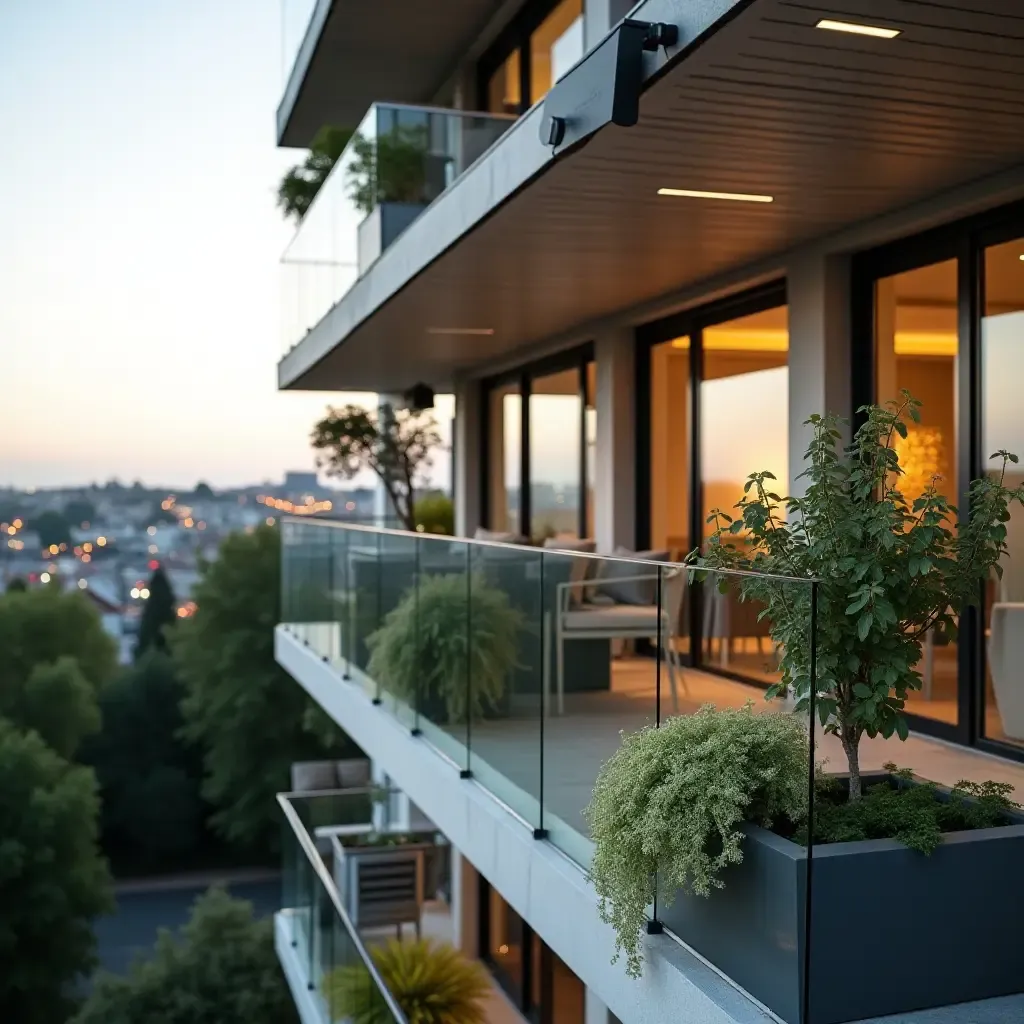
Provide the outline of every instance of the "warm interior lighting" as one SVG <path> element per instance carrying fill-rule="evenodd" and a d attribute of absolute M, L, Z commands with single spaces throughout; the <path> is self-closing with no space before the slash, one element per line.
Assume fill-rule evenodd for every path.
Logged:
<path fill-rule="evenodd" d="M 427 327 L 427 333 L 431 335 L 463 335 L 492 336 L 495 332 L 493 328 L 476 328 L 468 327 L 458 328 Z"/>
<path fill-rule="evenodd" d="M 900 35 L 900 30 L 862 24 L 839 21 L 831 19 L 822 19 L 816 24 L 818 29 L 861 35 L 885 39 L 892 39 Z"/>
<path fill-rule="evenodd" d="M 658 188 L 658 195 L 681 197 L 711 199 L 757 203 L 774 203 L 774 197 L 767 195 L 710 191 L 669 188 Z"/>

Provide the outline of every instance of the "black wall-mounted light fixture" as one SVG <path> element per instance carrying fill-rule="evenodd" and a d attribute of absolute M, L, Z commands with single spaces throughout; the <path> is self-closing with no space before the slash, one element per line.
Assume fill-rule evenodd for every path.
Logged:
<path fill-rule="evenodd" d="M 545 97 L 539 135 L 543 144 L 550 147 L 569 146 L 581 142 L 608 123 L 629 128 L 637 123 L 644 73 L 643 54 L 676 45 L 679 38 L 678 26 L 672 24 L 626 19 L 566 75 L 555 84 Z"/>
<path fill-rule="evenodd" d="M 435 393 L 429 385 L 422 383 L 418 383 L 404 393 L 404 397 L 407 408 L 413 412 L 420 412 L 435 407 Z"/>

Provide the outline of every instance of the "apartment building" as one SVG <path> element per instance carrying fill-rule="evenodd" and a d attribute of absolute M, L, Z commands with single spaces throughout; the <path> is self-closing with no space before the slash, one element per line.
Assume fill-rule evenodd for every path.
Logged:
<path fill-rule="evenodd" d="M 658 720 L 687 701 L 741 702 L 773 680 L 765 630 L 728 597 L 680 596 L 669 565 L 708 537 L 708 511 L 733 504 L 749 471 L 771 469 L 784 493 L 797 491 L 808 415 L 828 410 L 854 419 L 859 406 L 909 390 L 925 404 L 900 456 L 920 486 L 938 474 L 957 505 L 998 448 L 1024 453 L 1024 414 L 1015 394 L 1024 369 L 1024 141 L 1014 121 L 1024 101 L 1024 3 L 1019 0 L 640 0 L 454 0 L 441 6 L 323 0 L 305 5 L 276 124 L 279 145 L 305 147 L 324 124 L 359 128 L 283 256 L 285 353 L 277 367 L 281 389 L 402 393 L 418 383 L 455 396 L 456 542 L 307 523 L 285 524 L 286 621 L 277 632 L 277 658 L 453 844 L 453 934 L 463 948 L 490 961 L 523 1012 L 559 1023 L 781 1020 L 801 1024 L 855 1018 L 814 1015 L 804 943 L 775 935 L 762 952 L 777 977 L 792 973 L 792 990 L 781 994 L 683 939 L 653 908 L 645 974 L 635 981 L 611 963 L 615 936 L 602 921 L 585 871 L 591 851 L 581 808 L 620 731 Z M 910 710 L 911 746 L 944 783 L 972 775 L 1024 780 L 1024 647 L 1024 518 L 1009 521 L 1007 569 L 960 618 L 957 637 L 930 635 Z M 408 590 L 432 574 L 463 574 L 469 599 L 488 562 L 531 626 L 502 723 L 448 725 L 434 707 L 390 697 L 370 675 L 365 639 Z M 592 627 L 563 605 L 583 575 L 620 577 L 617 618 Z M 1024 1003 L 932 1009 L 934 1020 L 1020 1020 Z M 373 614 L 325 611 L 314 597 L 339 591 L 372 593 Z M 657 627 L 623 609 L 657 605 Z M 502 967 L 500 949 L 515 949 L 516 967 Z"/>

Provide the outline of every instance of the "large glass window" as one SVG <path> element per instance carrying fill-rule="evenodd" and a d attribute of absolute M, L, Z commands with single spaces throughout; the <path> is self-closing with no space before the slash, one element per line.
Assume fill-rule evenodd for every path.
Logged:
<path fill-rule="evenodd" d="M 521 112 L 520 50 L 513 50 L 490 77 L 487 90 L 487 111 L 491 113 L 517 114 Z"/>
<path fill-rule="evenodd" d="M 486 526 L 493 531 L 514 533 L 540 543 L 549 540 L 566 540 L 589 536 L 593 527 L 593 488 L 596 474 L 595 453 L 597 424 L 595 404 L 596 374 L 589 345 L 534 369 L 527 366 L 510 379 L 497 381 L 487 386 L 488 429 Z"/>
<path fill-rule="evenodd" d="M 535 378 L 530 383 L 530 536 L 536 541 L 577 538 L 580 526 L 581 490 L 581 454 L 584 441 L 581 430 L 583 402 L 579 368 L 574 368 Z"/>
<path fill-rule="evenodd" d="M 501 384 L 490 391 L 488 415 L 489 419 L 488 481 L 489 527 L 494 531 L 516 533 L 520 532 L 522 400 L 518 384 Z"/>
<path fill-rule="evenodd" d="M 982 456 L 986 470 L 995 473 L 997 464 L 986 461 L 991 454 L 1003 448 L 1024 458 L 1024 405 L 1021 400 L 1021 385 L 1024 375 L 1024 238 L 988 248 L 984 255 L 984 297 L 981 330 L 982 362 Z M 1024 746 L 1024 511 L 1014 505 L 1007 527 L 1007 552 L 1002 563 L 1002 578 L 994 574 L 985 586 L 986 684 L 982 727 L 985 737 Z M 1009 466 L 1006 482 L 1010 487 L 1024 484 L 1024 462 Z"/>
<path fill-rule="evenodd" d="M 920 423 L 909 425 L 907 438 L 895 440 L 904 475 L 900 485 L 908 501 L 914 501 L 935 479 L 938 489 L 955 504 L 957 499 L 957 410 L 956 389 L 958 350 L 957 295 L 957 261 L 947 260 L 879 279 L 875 286 L 876 396 L 882 402 L 898 398 L 904 388 L 922 402 Z M 958 718 L 958 662 L 956 642 L 939 630 L 932 630 L 925 638 L 923 658 L 917 669 L 922 674 L 922 689 L 911 694 L 906 709 L 912 713 L 955 725 Z"/>
<path fill-rule="evenodd" d="M 549 91 L 554 83 L 582 56 L 583 45 L 582 20 L 582 0 L 561 0 L 530 37 L 530 62 L 531 102 L 535 103 Z"/>
<path fill-rule="evenodd" d="M 668 550 L 671 558 L 680 558 L 693 547 L 690 531 L 689 516 L 690 441 L 689 434 L 690 396 L 690 338 L 683 336 L 652 346 L 650 355 L 651 461 L 651 547 L 656 550 Z"/>

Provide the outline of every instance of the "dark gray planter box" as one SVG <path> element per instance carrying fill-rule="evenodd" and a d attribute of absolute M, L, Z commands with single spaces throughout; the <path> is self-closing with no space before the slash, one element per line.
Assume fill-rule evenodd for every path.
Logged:
<path fill-rule="evenodd" d="M 1016 824 L 998 828 L 945 834 L 943 844 L 928 858 L 892 840 L 816 845 L 812 857 L 809 1014 L 805 1021 L 800 1015 L 806 941 L 807 851 L 799 845 L 756 826 L 745 826 L 744 861 L 721 874 L 725 887 L 706 898 L 679 894 L 671 907 L 658 910 L 664 925 L 789 1024 L 836 1024 L 1024 992 L 1024 815 L 1016 814 Z"/>
<path fill-rule="evenodd" d="M 361 277 L 376 260 L 426 208 L 427 203 L 381 202 L 364 219 L 357 228 L 357 262 L 358 272 Z"/>

